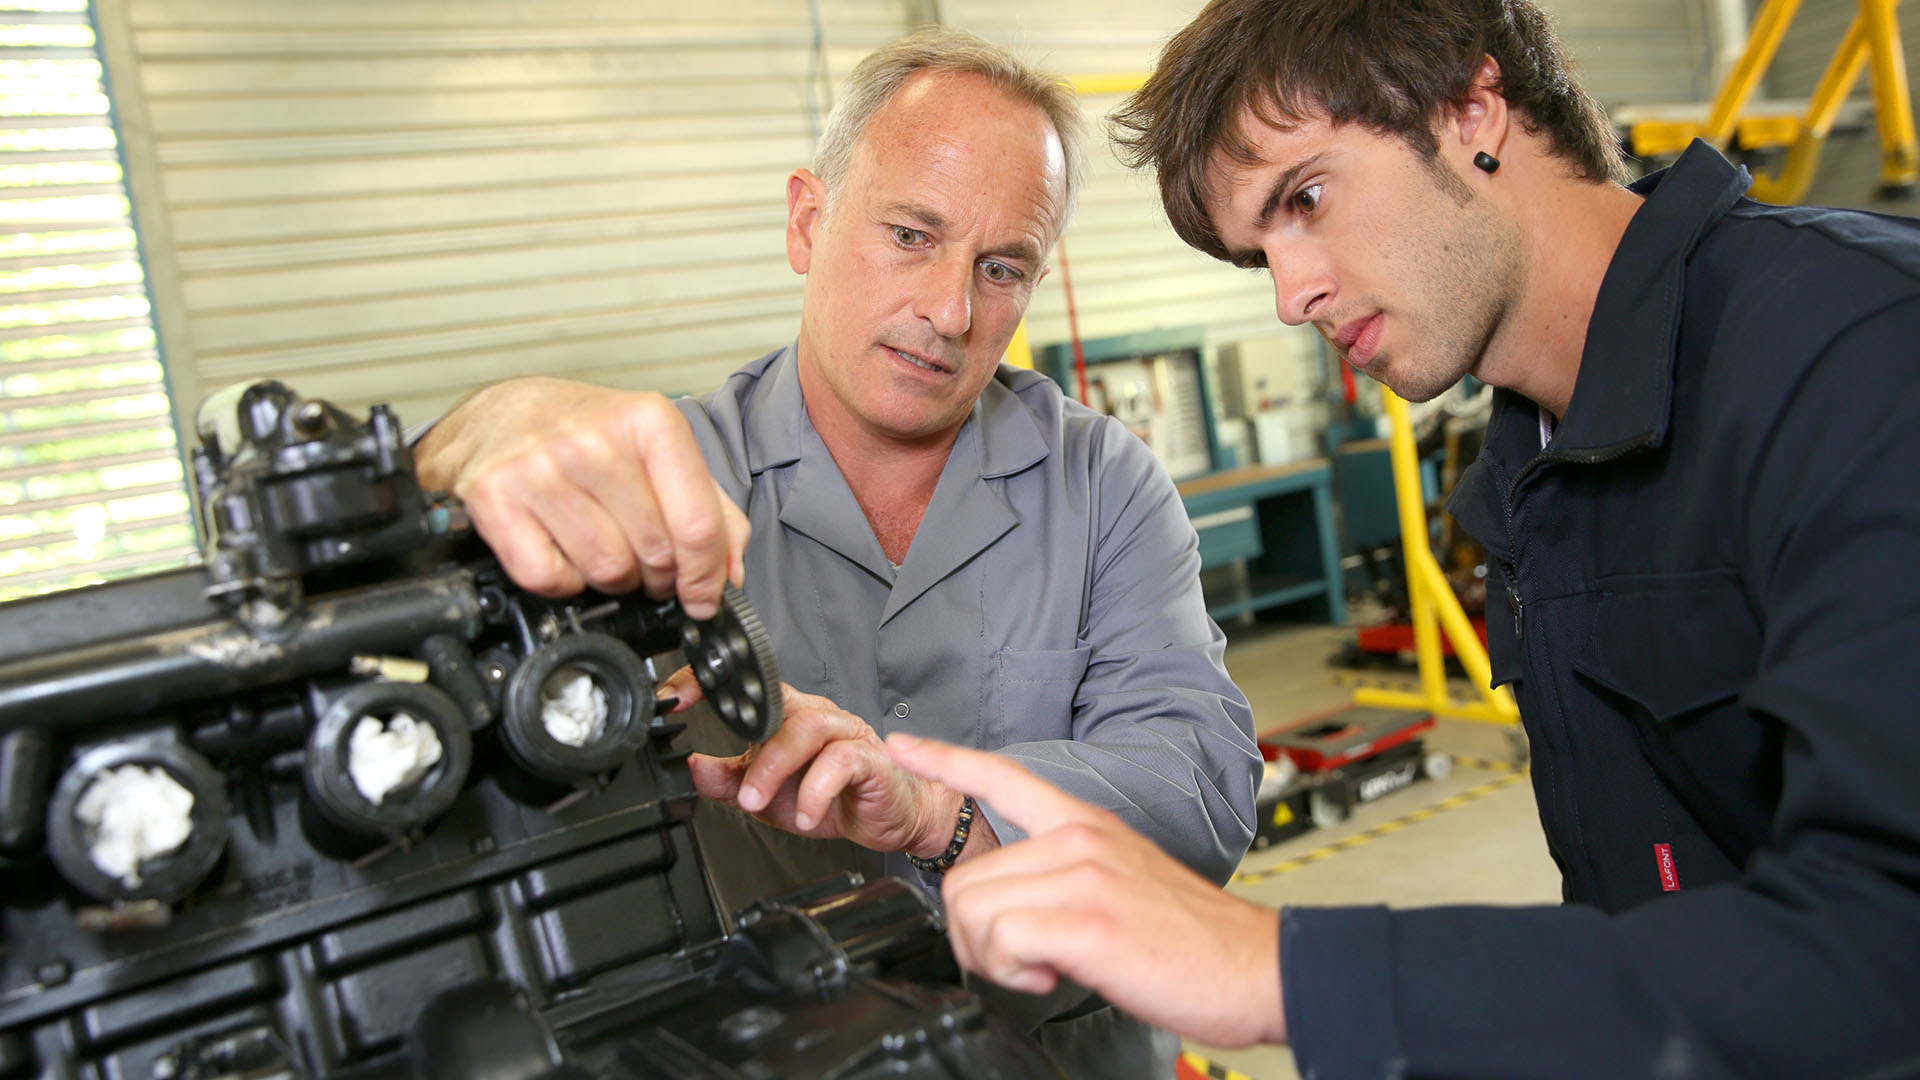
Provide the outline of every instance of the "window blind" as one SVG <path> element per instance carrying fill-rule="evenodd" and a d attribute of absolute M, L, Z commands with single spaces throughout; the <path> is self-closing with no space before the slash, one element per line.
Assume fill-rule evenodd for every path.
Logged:
<path fill-rule="evenodd" d="M 167 397 L 87 0 L 18 0 L 0 4 L 0 601 L 184 564 L 196 548 L 171 404 Z"/>

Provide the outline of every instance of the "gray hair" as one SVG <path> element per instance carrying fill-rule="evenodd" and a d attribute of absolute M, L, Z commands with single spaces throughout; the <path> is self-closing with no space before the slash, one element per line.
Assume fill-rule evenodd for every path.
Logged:
<path fill-rule="evenodd" d="M 884 108 L 908 79 L 922 71 L 979 75 L 1002 91 L 1043 111 L 1060 140 L 1065 166 L 1063 210 L 1058 227 L 1062 232 L 1071 217 L 1084 171 L 1085 156 L 1083 143 L 1086 126 L 1075 93 L 1062 79 L 1028 66 L 1007 50 L 964 30 L 930 25 L 874 51 L 853 69 L 846 92 L 833 107 L 818 142 L 813 170 L 824 183 L 830 196 L 849 171 L 855 145 L 874 115 Z"/>

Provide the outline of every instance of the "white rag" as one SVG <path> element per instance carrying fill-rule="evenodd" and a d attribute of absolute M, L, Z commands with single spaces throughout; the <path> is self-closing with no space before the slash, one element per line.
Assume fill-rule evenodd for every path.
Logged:
<path fill-rule="evenodd" d="M 542 722 L 549 736 L 564 744 L 577 748 L 599 739 L 605 730 L 609 709 L 605 692 L 586 674 L 574 673 L 551 678 L 543 689 Z M 554 683 L 563 680 L 557 691 L 552 690 Z"/>
<path fill-rule="evenodd" d="M 354 785 L 369 802 L 378 806 L 391 791 L 413 783 L 426 773 L 442 757 L 442 745 L 431 725 L 416 720 L 406 713 L 396 713 L 385 723 L 372 717 L 364 717 L 357 722 L 350 736 L 348 773 Z"/>
<path fill-rule="evenodd" d="M 130 888 L 137 888 L 143 883 L 139 871 L 140 862 L 173 852 L 185 843 L 192 831 L 193 794 L 163 769 L 130 764 L 101 771 L 79 798 L 75 812 L 85 827 L 90 858 L 101 871 L 124 882 Z"/>

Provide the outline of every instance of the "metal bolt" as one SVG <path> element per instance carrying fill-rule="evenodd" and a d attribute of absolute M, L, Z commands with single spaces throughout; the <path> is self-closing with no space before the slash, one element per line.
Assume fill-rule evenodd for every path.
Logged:
<path fill-rule="evenodd" d="M 298 406 L 294 416 L 294 425 L 301 433 L 309 435 L 316 434 L 324 428 L 326 421 L 326 415 L 324 407 L 319 401 L 308 400 Z"/>
<path fill-rule="evenodd" d="M 430 677 L 429 664 L 405 657 L 360 654 L 349 658 L 349 674 L 364 677 L 377 677 L 391 681 L 415 683 L 426 683 Z"/>

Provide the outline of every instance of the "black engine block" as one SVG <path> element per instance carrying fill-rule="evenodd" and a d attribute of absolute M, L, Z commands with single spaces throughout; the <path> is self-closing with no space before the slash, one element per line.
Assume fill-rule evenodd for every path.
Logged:
<path fill-rule="evenodd" d="M 592 593 L 552 600 L 515 587 L 451 502 L 422 493 L 397 419 L 377 405 L 365 422 L 271 381 L 217 397 L 204 408 L 193 466 L 208 537 L 200 566 L 0 606 L 0 1076 L 104 1077 L 1035 1077 L 1055 1075 L 1037 1049 L 961 989 L 936 911 L 912 885 L 848 876 L 723 917 L 710 892 L 689 821 L 695 797 L 673 723 L 655 700 L 655 659 L 678 649 L 722 720 L 747 739 L 763 739 L 779 725 L 780 683 L 765 634 L 743 595 L 731 588 L 714 620 L 689 620 L 674 602 Z"/>

